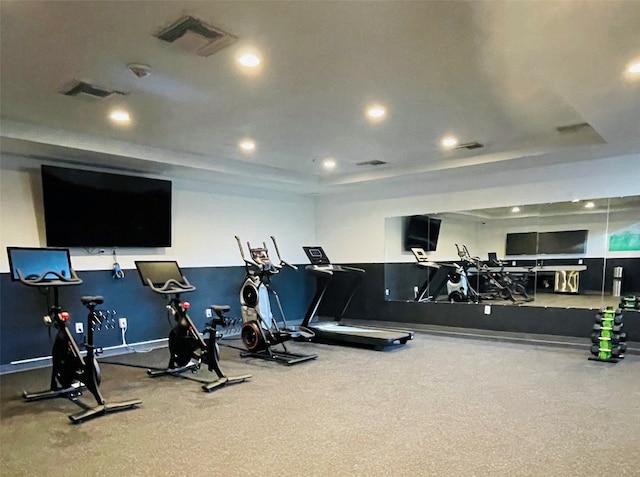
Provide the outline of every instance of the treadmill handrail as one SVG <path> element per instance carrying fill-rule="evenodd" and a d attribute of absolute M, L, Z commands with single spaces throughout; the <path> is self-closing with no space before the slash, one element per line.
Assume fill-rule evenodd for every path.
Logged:
<path fill-rule="evenodd" d="M 350 266 L 338 265 L 338 270 L 341 269 L 348 271 L 351 271 L 363 274 L 365 274 L 365 270 L 360 268 L 352 267 Z M 334 264 L 334 268 L 336 267 Z"/>
<path fill-rule="evenodd" d="M 334 275 L 333 274 L 333 268 L 330 268 L 326 266 L 310 265 L 306 265 L 305 269 L 330 276 Z"/>

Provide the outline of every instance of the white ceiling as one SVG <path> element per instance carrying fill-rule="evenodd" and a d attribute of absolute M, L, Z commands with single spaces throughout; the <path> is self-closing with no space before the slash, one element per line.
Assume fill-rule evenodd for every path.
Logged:
<path fill-rule="evenodd" d="M 4 1 L 0 3 L 1 39 L 1 146 L 3 152 L 170 175 L 220 180 L 233 184 L 256 184 L 276 190 L 326 194 L 357 183 L 379 189 L 387 180 L 403 176 L 416 179 L 448 169 L 490 164 L 498 171 L 509 161 L 556 163 L 640 153 L 640 80 L 625 76 L 625 67 L 633 60 L 640 60 L 640 1 L 380 1 L 376 2 L 280 1 Z M 237 35 L 238 42 L 206 59 L 155 38 L 154 34 L 187 14 Z M 99 101 L 61 95 L 60 91 L 74 79 L 129 93 Z M 257 48 L 264 58 L 259 74 L 247 75 L 237 68 L 234 57 L 246 46 Z M 447 133 L 455 133 L 463 143 L 476 141 L 486 145 L 483 149 L 443 151 L 438 142 Z M 112 126 L 106 117 L 114 107 L 127 107 L 134 121 L 129 128 Z M 370 102 L 384 103 L 388 115 L 382 123 L 370 124 L 363 113 Z M 255 139 L 258 148 L 250 156 L 238 151 L 237 142 L 245 136 Z M 126 68 L 129 63 L 149 64 L 152 74 L 140 80 Z M 339 161 L 335 171 L 324 171 L 319 162 L 328 155 Z M 591 125 L 571 134 L 558 132 L 555 128 L 578 123 Z M 370 159 L 388 162 L 381 166 L 355 166 Z"/>

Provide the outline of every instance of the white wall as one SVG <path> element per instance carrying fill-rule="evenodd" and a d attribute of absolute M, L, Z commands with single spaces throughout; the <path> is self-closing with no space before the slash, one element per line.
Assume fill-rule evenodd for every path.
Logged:
<path fill-rule="evenodd" d="M 572 199 L 640 195 L 640 156 L 625 156 L 578 163 L 503 171 L 498 174 L 471 169 L 465 176 L 454 170 L 430 176 L 401 179 L 382 188 L 369 187 L 367 192 L 356 190 L 314 198 L 300 195 L 258 192 L 198 181 L 174 180 L 174 246 L 166 249 L 117 249 L 119 263 L 125 268 L 134 268 L 133 261 L 137 259 L 177 259 L 183 267 L 242 265 L 234 238 L 237 233 L 246 242 L 259 243 L 273 235 L 277 236 L 283 258 L 293 263 L 307 263 L 301 247 L 305 245 L 322 245 L 332 261 L 338 263 L 382 263 L 388 258 L 392 261 L 406 261 L 401 257 L 385 254 L 385 219 L 389 217 L 480 208 L 564 201 Z M 9 246 L 45 246 L 39 177 L 40 161 L 10 156 L 0 156 L 0 272 L 8 272 L 5 248 Z M 111 267 L 110 249 L 103 256 L 91 255 L 82 249 L 72 249 L 73 263 L 78 270 L 107 269 Z M 454 248 L 434 258 L 444 260 L 456 258 Z M 473 237 L 469 234 L 467 245 L 475 256 L 483 252 L 474 252 Z M 442 241 L 448 233 L 444 227 Z"/>
<path fill-rule="evenodd" d="M 372 194 L 360 192 L 356 186 L 345 192 L 319 198 L 317 208 L 317 238 L 333 262 L 380 263 L 394 256 L 385 254 L 385 219 L 391 217 L 472 209 L 566 201 L 575 199 L 640 195 L 640 155 L 634 155 L 540 167 L 533 166 L 516 170 L 506 169 L 498 173 L 478 168 L 471 168 L 463 173 L 453 170 L 431 176 L 411 177 L 389 183 Z"/>
<path fill-rule="evenodd" d="M 116 249 L 118 261 L 124 269 L 135 268 L 134 260 L 177 259 L 182 267 L 211 266 L 238 266 L 243 264 L 233 235 L 239 235 L 245 244 L 247 240 L 256 245 L 265 240 L 272 251 L 270 235 L 275 235 L 283 258 L 291 263 L 307 263 L 301 246 L 315 243 L 315 206 L 313 198 L 281 193 L 257 194 L 249 189 L 228 188 L 221 184 L 173 179 L 173 246 L 169 248 L 149 249 Z M 40 176 L 39 167 L 42 161 L 2 155 L 0 166 L 0 272 L 9 272 L 8 259 L 5 251 L 7 246 L 36 247 L 47 246 L 44 235 Z M 98 251 L 75 248 L 71 250 L 73 266 L 78 270 L 110 269 L 112 262 L 111 249 L 106 249 L 102 256 Z"/>

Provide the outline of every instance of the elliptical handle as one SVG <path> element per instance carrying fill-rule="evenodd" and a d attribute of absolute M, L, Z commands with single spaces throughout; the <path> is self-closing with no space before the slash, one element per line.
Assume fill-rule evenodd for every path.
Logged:
<path fill-rule="evenodd" d="M 236 239 L 240 252 L 242 259 L 245 260 L 245 257 L 240 237 L 237 235 L 235 235 L 234 238 Z"/>
<path fill-rule="evenodd" d="M 298 267 L 287 262 L 282 259 L 280 253 L 276 240 L 275 236 L 271 235 L 270 237 L 274 245 L 274 246 L 276 253 L 281 265 L 285 265 L 288 266 L 294 270 L 298 271 Z"/>
<path fill-rule="evenodd" d="M 251 259 L 247 259 L 244 253 L 241 240 L 239 236 L 235 235 L 237 236 L 234 236 L 237 242 L 240 251 L 241 257 L 245 263 L 245 265 L 251 265 L 260 268 L 260 265 L 253 260 Z M 247 242 L 247 246 L 250 251 L 251 247 L 249 242 Z"/>

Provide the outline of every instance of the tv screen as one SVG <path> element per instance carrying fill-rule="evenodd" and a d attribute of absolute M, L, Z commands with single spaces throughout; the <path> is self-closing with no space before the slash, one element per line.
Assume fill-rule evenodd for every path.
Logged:
<path fill-rule="evenodd" d="M 42 181 L 46 240 L 49 247 L 171 247 L 171 181 L 42 165 Z"/>
<path fill-rule="evenodd" d="M 431 217 L 422 215 L 412 216 L 407 218 L 404 236 L 404 247 L 405 251 L 411 251 L 412 248 L 421 248 L 428 252 L 436 250 L 440 230 L 441 220 Z"/>
<path fill-rule="evenodd" d="M 588 230 L 577 230 L 573 231 L 542 232 L 514 233 L 508 233 L 506 241 L 506 255 L 524 255 L 547 254 L 580 254 L 585 253 L 588 234 Z"/>
<path fill-rule="evenodd" d="M 535 255 L 537 252 L 537 232 L 527 232 L 525 233 L 507 233 L 506 238 L 506 255 Z"/>
<path fill-rule="evenodd" d="M 585 253 L 588 234 L 588 230 L 576 230 L 572 231 L 544 232 L 539 234 L 538 241 L 538 253 L 545 254 L 581 254 Z"/>

